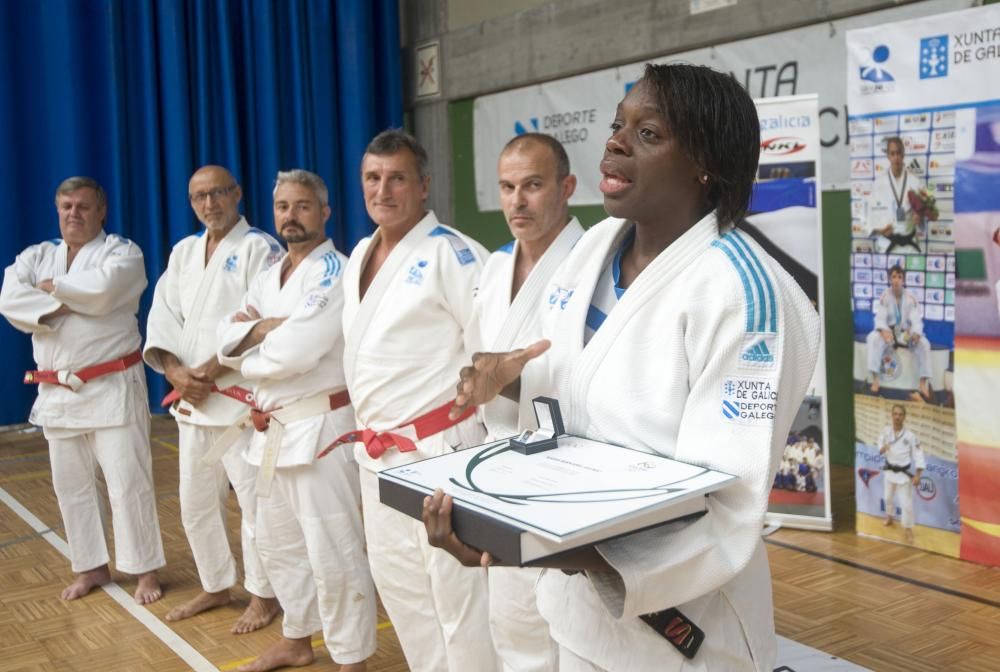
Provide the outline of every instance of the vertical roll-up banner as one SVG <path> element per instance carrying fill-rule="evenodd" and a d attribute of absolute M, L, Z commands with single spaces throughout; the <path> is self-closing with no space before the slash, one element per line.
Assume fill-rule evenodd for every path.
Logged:
<path fill-rule="evenodd" d="M 855 334 L 856 487 L 858 532 L 988 564 L 1000 564 L 1000 420 L 1000 302 L 1000 5 L 993 5 L 847 32 L 847 73 L 850 140 L 852 300 Z"/>
<path fill-rule="evenodd" d="M 796 280 L 819 311 L 822 293 L 820 129 L 817 94 L 756 99 L 761 132 L 761 148 L 758 172 L 747 220 L 742 224 Z M 832 529 L 827 444 L 825 359 L 820 356 L 810 386 L 789 432 L 769 499 L 768 523 L 811 529 Z"/>

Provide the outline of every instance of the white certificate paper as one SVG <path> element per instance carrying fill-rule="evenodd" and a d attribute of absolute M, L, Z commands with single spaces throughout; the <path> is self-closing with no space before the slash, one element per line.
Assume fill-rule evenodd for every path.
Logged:
<path fill-rule="evenodd" d="M 379 477 L 429 494 L 439 487 L 453 497 L 457 505 L 510 524 L 556 543 L 565 544 L 583 537 L 594 537 L 594 530 L 606 529 L 609 533 L 596 538 L 614 537 L 616 525 L 631 520 L 652 524 L 704 509 L 703 496 L 736 479 L 731 475 L 644 452 L 573 436 L 559 436 L 557 448 L 531 455 L 525 455 L 510 449 L 506 440 L 380 471 Z M 677 515 L 666 514 L 674 503 L 681 509 Z M 619 534 L 639 527 L 626 525 Z"/>

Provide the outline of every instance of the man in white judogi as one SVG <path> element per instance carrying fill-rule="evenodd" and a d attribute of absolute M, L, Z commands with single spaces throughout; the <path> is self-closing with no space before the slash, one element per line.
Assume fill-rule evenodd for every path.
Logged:
<path fill-rule="evenodd" d="M 919 485 L 923 471 L 926 469 L 926 461 L 918 439 L 910 430 L 904 427 L 906 412 L 904 405 L 897 404 L 892 407 L 892 424 L 884 428 L 878 440 L 879 452 L 886 458 L 883 472 L 884 496 L 886 515 L 884 526 L 892 526 L 897 493 L 906 542 L 913 543 L 914 514 L 913 509 L 913 488 Z"/>
<path fill-rule="evenodd" d="M 583 234 L 583 229 L 577 219 L 569 217 L 568 202 L 575 189 L 576 177 L 570 173 L 569 161 L 563 146 L 551 136 L 531 133 L 516 137 L 507 144 L 499 156 L 498 173 L 502 210 L 515 241 L 501 248 L 490 256 L 484 268 L 476 301 L 476 313 L 484 349 L 493 352 L 505 352 L 529 345 L 540 338 L 541 328 L 538 322 L 538 305 L 553 273 Z M 489 568 L 490 624 L 494 641 L 504 669 L 509 672 L 555 671 L 558 667 L 558 647 L 550 637 L 548 625 L 538 612 L 534 587 L 541 569 Z M 521 429 L 537 427 L 530 399 L 522 398 L 520 414 L 517 402 L 499 397 L 482 408 L 489 441 L 514 435 Z"/>
<path fill-rule="evenodd" d="M 260 672 L 283 666 L 306 665 L 313 660 L 311 634 L 322 629 L 326 647 L 342 672 L 361 672 L 375 648 L 376 598 L 365 555 L 357 468 L 350 451 L 339 451 L 324 460 L 315 461 L 316 453 L 354 426 L 354 415 L 344 382 L 341 319 L 343 300 L 341 273 L 346 261 L 325 235 L 325 224 L 330 215 L 327 187 L 319 176 L 303 170 L 279 172 L 274 194 L 275 227 L 290 250 L 283 260 L 255 278 L 239 310 L 220 323 L 219 359 L 225 365 L 238 370 L 252 385 L 257 409 L 230 430 L 213 452 L 223 450 L 251 424 L 255 429 L 245 458 L 258 469 L 258 551 L 284 613 L 282 639 L 239 671 Z"/>
<path fill-rule="evenodd" d="M 253 489 L 256 471 L 243 459 L 240 448 L 229 451 L 219 463 L 207 468 L 200 461 L 222 433 L 248 411 L 244 380 L 218 362 L 216 332 L 219 320 L 239 307 L 252 279 L 283 256 L 283 249 L 270 235 L 250 226 L 239 213 L 242 190 L 227 169 L 210 165 L 196 170 L 188 185 L 190 204 L 205 229 L 180 241 L 172 250 L 166 271 L 157 284 L 147 326 L 145 358 L 150 367 L 165 375 L 175 390 L 170 410 L 178 422 L 181 517 L 203 589 L 197 596 L 165 614 L 168 621 L 181 620 L 230 602 L 230 588 L 237 583 L 236 565 L 228 543 L 225 506 L 231 482 L 243 513 L 241 531 L 246 590 L 251 594 L 250 604 L 231 629 L 235 634 L 246 633 L 266 626 L 280 609 L 257 556 L 254 529 L 256 498 Z"/>
<path fill-rule="evenodd" d="M 149 440 L 149 412 L 136 313 L 146 281 L 142 252 L 133 242 L 102 230 L 107 210 L 105 193 L 99 184 L 90 178 L 72 177 L 58 187 L 55 198 L 62 238 L 30 246 L 5 271 L 0 300 L 0 312 L 16 329 L 32 335 L 34 359 L 41 370 L 25 373 L 25 382 L 39 384 L 38 397 L 31 411 L 30 423 L 41 425 L 49 445 L 53 482 L 65 526 L 75 580 L 62 593 L 62 599 L 74 600 L 111 581 L 96 475 L 98 465 L 104 474 L 111 506 L 117 569 L 139 577 L 135 597 L 138 604 L 148 604 L 162 597 L 156 571 L 165 564 L 153 486 Z"/>
<path fill-rule="evenodd" d="M 392 129 L 377 135 L 368 146 L 362 163 L 361 178 L 368 213 L 378 226 L 374 235 L 361 241 L 352 253 L 344 277 L 345 374 L 361 432 L 343 440 L 361 440 L 355 451 L 360 466 L 367 546 L 374 580 L 412 671 L 490 671 L 497 665 L 489 631 L 486 570 L 466 572 L 450 555 L 428 545 L 422 524 L 380 503 L 376 471 L 480 443 L 486 434 L 472 411 L 453 421 L 448 419 L 455 373 L 468 356 L 466 342 L 473 313 L 473 299 L 486 252 L 475 242 L 443 224 L 424 206 L 429 183 L 426 152 L 413 137 Z"/>
<path fill-rule="evenodd" d="M 904 289 L 904 270 L 895 265 L 890 271 L 890 287 L 885 290 L 874 306 L 875 329 L 867 335 L 867 367 L 872 379 L 870 389 L 873 394 L 878 394 L 880 389 L 879 377 L 884 353 L 887 347 L 903 346 L 910 349 L 918 369 L 920 393 L 926 401 L 932 399 L 929 381 L 931 374 L 930 345 L 923 333 L 923 325 L 920 307 L 915 297 Z"/>

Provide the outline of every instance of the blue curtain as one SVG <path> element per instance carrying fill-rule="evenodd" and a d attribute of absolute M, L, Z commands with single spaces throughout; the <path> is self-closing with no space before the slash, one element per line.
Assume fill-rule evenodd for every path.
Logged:
<path fill-rule="evenodd" d="M 7 266 L 25 246 L 60 235 L 53 200 L 56 185 L 68 175 L 87 175 L 100 181 L 110 196 L 106 230 L 128 236 L 143 248 L 150 285 L 143 298 L 140 322 L 144 325 L 153 285 L 165 268 L 171 245 L 200 228 L 187 201 L 187 180 L 196 168 L 209 162 L 229 167 L 243 187 L 243 210 L 251 224 L 272 231 L 271 192 L 278 169 L 305 168 L 321 174 L 329 186 L 333 211 L 329 233 L 339 249 L 347 252 L 373 228 L 364 208 L 358 177 L 361 156 L 369 139 L 381 129 L 403 124 L 397 0 L 26 0 L 0 3 L 0 136 L 4 149 L 0 163 L 0 202 L 8 203 L 5 235 L 0 238 L 0 263 Z M 33 367 L 29 338 L 2 322 L 0 340 L 4 365 L 0 374 L 0 425 L 25 421 L 36 390 L 21 383 L 21 372 Z M 150 394 L 154 409 L 167 389 L 161 377 L 150 374 Z"/>

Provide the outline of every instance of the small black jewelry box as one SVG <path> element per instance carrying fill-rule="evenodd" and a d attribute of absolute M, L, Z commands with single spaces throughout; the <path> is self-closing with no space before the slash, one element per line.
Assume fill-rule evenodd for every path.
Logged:
<path fill-rule="evenodd" d="M 530 455 L 548 450 L 558 446 L 558 437 L 565 434 L 565 429 L 559 406 L 558 400 L 552 398 L 539 396 L 532 400 L 538 426 L 536 430 L 525 429 L 519 435 L 510 439 L 510 447 L 515 451 L 526 455 Z"/>

